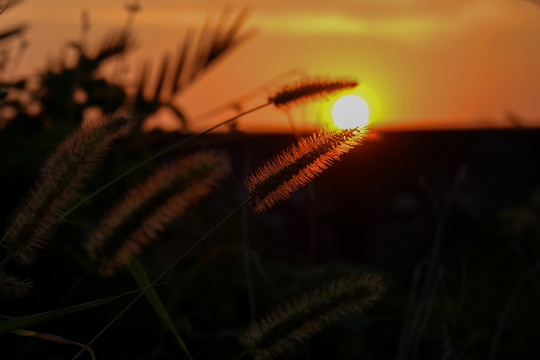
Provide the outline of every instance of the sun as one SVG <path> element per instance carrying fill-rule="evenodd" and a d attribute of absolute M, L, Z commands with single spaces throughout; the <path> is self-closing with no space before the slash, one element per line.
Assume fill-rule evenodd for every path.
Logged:
<path fill-rule="evenodd" d="M 334 123 L 336 126 L 342 129 L 358 127 L 363 127 L 369 122 L 369 108 L 366 102 L 361 98 L 355 95 L 346 95 L 337 100 L 334 105 L 332 111 L 332 115 Z"/>

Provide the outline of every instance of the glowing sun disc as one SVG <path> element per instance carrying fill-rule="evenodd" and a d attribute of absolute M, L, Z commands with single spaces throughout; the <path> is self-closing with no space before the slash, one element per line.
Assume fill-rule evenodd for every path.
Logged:
<path fill-rule="evenodd" d="M 333 121 L 336 126 L 342 129 L 358 127 L 363 127 L 368 123 L 369 117 L 369 109 L 367 103 L 361 98 L 355 95 L 346 95 L 337 100 L 333 107 L 332 112 Z"/>

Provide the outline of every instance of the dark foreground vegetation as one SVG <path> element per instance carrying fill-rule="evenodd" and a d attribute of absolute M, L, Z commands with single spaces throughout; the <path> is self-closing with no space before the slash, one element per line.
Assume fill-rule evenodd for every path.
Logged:
<path fill-rule="evenodd" d="M 76 357 L 106 359 L 271 359 L 474 359 L 537 358 L 540 287 L 540 131 L 531 129 L 384 133 L 371 132 L 366 139 L 363 129 L 329 130 L 299 142 L 293 135 L 251 135 L 238 131 L 232 118 L 225 132 L 192 138 L 191 123 L 175 100 L 229 52 L 252 35 L 241 30 L 246 14 L 225 12 L 220 20 L 182 37 L 176 55 L 164 55 L 155 67 L 141 66 L 132 82 L 105 76 L 103 70 L 110 63 L 121 68 L 134 43 L 132 31 L 134 16 L 141 9 L 136 1 L 129 6 L 126 25 L 100 42 L 89 41 L 90 23 L 84 13 L 80 38 L 67 41 L 68 57 L 58 59 L 34 76 L 20 79 L 11 70 L 24 54 L 26 25 L 1 30 L 0 137 L 0 358 L 5 359 L 67 359 Z M 309 80 L 282 89 L 260 106 L 282 107 L 356 85 L 356 81 Z M 180 132 L 142 132 L 143 121 L 163 109 L 178 121 Z M 248 113 L 240 100 L 229 108 Z M 0 8 L 3 12 L 18 1 L 3 1 Z M 102 120 L 88 122 L 89 111 Z M 259 166 L 274 156 L 273 164 Z"/>
<path fill-rule="evenodd" d="M 538 353 L 533 341 L 539 334 L 536 324 L 539 317 L 535 304 L 539 297 L 539 181 L 540 133 L 536 130 L 486 130 L 478 131 L 380 133 L 346 155 L 307 188 L 292 195 L 289 200 L 259 216 L 250 210 L 233 218 L 196 250 L 157 289 L 195 358 L 233 358 L 243 351 L 236 336 L 250 324 L 250 311 L 258 316 L 306 289 L 343 275 L 376 269 L 388 280 L 388 291 L 369 313 L 351 317 L 324 330 L 289 358 L 308 356 L 313 359 L 336 358 L 387 358 L 395 356 L 405 341 L 414 342 L 416 358 L 430 358 L 445 354 L 451 358 L 485 358 L 493 347 L 497 358 L 516 356 L 533 359 Z M 69 217 L 75 224 L 66 224 L 59 229 L 53 243 L 25 275 L 35 283 L 32 295 L 21 300 L 3 300 L 3 310 L 13 316 L 55 309 L 66 295 L 65 306 L 110 296 L 137 288 L 126 269 L 109 279 L 86 275 L 80 284 L 88 260 L 80 246 L 89 232 L 75 223 L 91 223 L 102 216 L 102 209 L 141 175 L 132 175 Z M 209 197 L 164 230 L 159 240 L 141 254 L 141 261 L 152 278 L 241 201 L 246 168 L 253 168 L 294 141 L 293 135 L 222 134 L 205 137 L 186 152 L 200 147 L 225 151 L 232 158 L 232 175 Z M 149 304 L 142 301 L 93 346 L 105 358 L 177 358 L 179 349 L 171 335 L 165 331 Z M 21 137 L 2 137 L 2 179 L 2 219 L 6 219 L 34 178 L 37 165 L 49 149 L 34 151 L 37 141 L 21 150 Z M 42 330 L 77 340 L 89 339 L 128 302 L 125 298 L 109 305 L 50 322 Z M 8 334 L 2 337 L 3 349 L 14 355 L 27 348 L 26 358 L 73 355 L 74 348 Z M 93 188 L 122 172 L 125 167 L 142 159 L 139 147 L 124 143 L 106 160 L 99 177 L 87 186 Z M 246 235 L 251 247 L 254 309 L 250 309 L 242 249 Z M 146 152 L 177 140 L 178 135 L 155 132 L 145 135 Z M 435 269 L 431 284 L 424 289 L 432 265 Z M 422 316 L 421 327 L 413 328 L 414 316 Z"/>

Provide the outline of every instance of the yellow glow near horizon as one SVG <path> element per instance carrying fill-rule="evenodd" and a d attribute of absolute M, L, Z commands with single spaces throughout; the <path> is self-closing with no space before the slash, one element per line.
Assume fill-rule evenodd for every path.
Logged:
<path fill-rule="evenodd" d="M 332 115 L 334 123 L 336 126 L 342 129 L 358 127 L 363 127 L 369 122 L 369 108 L 366 102 L 358 96 L 354 95 L 346 95 L 337 100 L 334 105 L 332 111 Z"/>

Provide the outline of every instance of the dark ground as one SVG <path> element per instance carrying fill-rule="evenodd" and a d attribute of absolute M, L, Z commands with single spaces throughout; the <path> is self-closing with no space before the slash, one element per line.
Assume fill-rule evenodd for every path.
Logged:
<path fill-rule="evenodd" d="M 389 290 L 371 311 L 330 327 L 289 358 L 304 359 L 393 359 L 399 351 L 405 358 L 486 359 L 492 347 L 497 358 L 539 359 L 540 272 L 536 272 L 540 255 L 540 130 L 484 130 L 466 131 L 382 133 L 349 152 L 311 184 L 263 215 L 247 212 L 249 240 L 256 256 L 253 273 L 258 315 L 311 286 L 343 274 L 368 270 L 381 272 L 389 281 Z M 171 301 L 171 312 L 197 359 L 232 358 L 241 352 L 232 335 L 250 323 L 241 250 L 241 218 L 234 218 L 194 253 L 159 292 Z M 224 149 L 233 157 L 234 175 L 203 204 L 165 232 L 162 241 L 140 258 L 153 278 L 174 258 L 243 200 L 242 178 L 254 168 L 295 140 L 285 135 L 236 135 L 208 136 L 195 147 Z M 20 315 L 52 309 L 85 269 L 79 230 L 60 228 L 56 237 L 58 246 L 44 251 L 43 258 L 32 269 L 20 271 L 36 282 L 35 294 L 20 302 L 3 300 L 0 313 Z M 168 335 L 158 335 L 160 326 L 148 304 L 142 304 L 113 328 L 94 346 L 99 359 L 130 358 L 173 358 L 177 349 Z M 40 162 L 52 145 L 34 146 L 27 141 L 2 138 L 0 225 L 4 227 L 6 218 L 32 181 Z M 118 310 L 122 304 L 53 323 L 47 331 L 81 342 L 89 340 Z M 174 140 L 151 134 L 152 142 L 131 147 L 124 144 L 87 188 L 95 189 L 138 159 Z M 107 281 L 91 275 L 66 303 L 73 304 L 115 294 L 135 287 L 127 272 Z M 127 179 L 74 215 L 77 220 L 96 223 L 112 200 L 138 177 Z M 422 305 L 422 296 L 410 299 L 412 287 L 421 284 L 430 260 L 436 265 L 436 289 L 427 305 Z M 407 350 L 397 350 L 407 325 L 406 311 L 430 311 L 423 328 L 414 331 Z M 73 354 L 73 348 L 39 343 L 27 353 L 49 358 L 50 354 Z M 19 348 L 28 342 L 11 334 L 0 338 L 2 348 Z M 511 295 L 516 296 L 504 322 L 501 315 Z M 188 278 L 180 296 L 175 291 L 175 286 Z M 500 341 L 493 341 L 498 326 L 501 330 Z M 441 247 L 432 253 L 434 243 Z"/>

